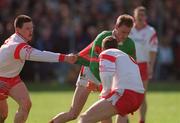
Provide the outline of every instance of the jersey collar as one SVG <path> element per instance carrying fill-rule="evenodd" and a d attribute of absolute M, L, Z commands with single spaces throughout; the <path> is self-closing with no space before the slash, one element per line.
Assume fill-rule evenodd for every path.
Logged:
<path fill-rule="evenodd" d="M 23 42 L 27 43 L 25 39 L 21 36 L 22 35 L 16 32 L 14 35 L 15 39 L 16 37 L 16 42 Z"/>

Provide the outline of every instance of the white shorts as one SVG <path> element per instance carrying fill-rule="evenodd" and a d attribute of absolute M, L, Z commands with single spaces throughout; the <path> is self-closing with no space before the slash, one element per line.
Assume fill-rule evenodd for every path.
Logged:
<path fill-rule="evenodd" d="M 89 68 L 90 67 L 82 66 L 80 72 L 76 85 L 77 86 L 82 86 L 87 87 L 88 82 L 92 82 L 97 85 L 101 84 L 99 83 L 101 82 L 97 79 L 96 78 L 92 73 Z"/>

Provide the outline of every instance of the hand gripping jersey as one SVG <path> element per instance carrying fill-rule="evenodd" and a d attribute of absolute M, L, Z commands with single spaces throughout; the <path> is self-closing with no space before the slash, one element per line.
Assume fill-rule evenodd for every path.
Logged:
<path fill-rule="evenodd" d="M 136 51 L 136 59 L 138 63 L 144 62 L 148 62 L 149 60 L 149 52 L 152 51 L 157 52 L 158 42 L 157 36 L 156 32 L 154 28 L 148 25 L 146 25 L 143 29 L 139 30 L 137 30 L 134 26 L 132 29 L 129 36 L 135 43 Z"/>
<path fill-rule="evenodd" d="M 142 81 L 140 75 L 139 69 L 134 59 L 125 53 L 117 49 L 109 49 L 102 52 L 99 57 L 100 57 L 100 68 L 99 66 L 100 71 L 100 75 L 102 82 L 103 89 L 100 96 L 105 97 L 113 91 L 114 91 L 118 92 L 122 94 L 123 90 L 127 89 L 130 90 L 140 93 L 144 93 L 144 89 Z"/>
<path fill-rule="evenodd" d="M 89 66 L 90 70 L 96 78 L 100 81 L 99 70 L 99 62 L 98 57 L 102 50 L 102 40 L 107 37 L 110 36 L 112 36 L 112 31 L 103 31 L 103 32 L 99 34 L 91 44 L 79 53 L 79 57 L 77 63 L 77 64 L 86 65 L 84 66 Z M 133 41 L 129 38 L 128 38 L 121 44 L 119 44 L 118 49 L 122 50 L 123 51 L 131 56 L 135 59 L 136 59 L 135 52 L 136 52 L 135 49 L 135 45 Z"/>
<path fill-rule="evenodd" d="M 27 44 L 23 38 L 18 34 L 15 33 L 5 41 L 3 45 L 0 48 L 0 77 L 2 77 L 11 78 L 16 76 L 19 75 L 19 74 L 23 67 L 25 62 L 25 60 L 35 61 L 50 62 L 59 62 L 62 56 L 58 53 L 54 53 L 46 51 L 41 51 L 31 47 L 31 46 Z"/>

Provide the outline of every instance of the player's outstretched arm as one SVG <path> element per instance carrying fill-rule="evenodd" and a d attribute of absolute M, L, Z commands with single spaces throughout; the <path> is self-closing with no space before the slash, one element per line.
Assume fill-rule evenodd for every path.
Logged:
<path fill-rule="evenodd" d="M 57 53 L 46 51 L 41 51 L 37 49 L 33 48 L 29 45 L 27 44 L 23 44 L 21 48 L 20 46 L 22 45 L 20 43 L 16 48 L 14 54 L 14 58 L 16 59 L 27 60 L 31 61 L 46 62 L 61 62 L 74 63 L 77 59 L 78 56 L 74 54 L 68 54 L 66 55 L 61 53 Z"/>

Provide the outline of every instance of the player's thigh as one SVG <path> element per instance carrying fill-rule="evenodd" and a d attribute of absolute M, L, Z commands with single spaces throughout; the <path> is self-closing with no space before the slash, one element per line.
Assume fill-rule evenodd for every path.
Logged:
<path fill-rule="evenodd" d="M 116 113 L 117 115 L 117 109 L 116 111 L 115 107 L 111 104 L 112 103 L 106 100 L 102 99 L 98 101 L 91 106 L 82 116 L 83 117 L 86 119 L 87 117 L 88 121 L 94 121 L 92 122 L 108 119 L 110 117 L 115 115 Z"/>
<path fill-rule="evenodd" d="M 102 120 L 101 123 L 112 123 L 112 118 L 107 118 L 109 119 Z"/>
<path fill-rule="evenodd" d="M 23 83 L 25 82 L 21 82 L 19 83 L 10 89 L 9 95 L 20 105 L 26 103 L 26 105 L 30 105 L 31 102 L 30 99 L 29 93 L 27 88 L 25 84 Z"/>
<path fill-rule="evenodd" d="M 5 118 L 7 116 L 8 112 L 8 106 L 6 98 L 5 100 L 0 100 L 0 117 L 4 116 Z"/>
<path fill-rule="evenodd" d="M 77 86 L 75 90 L 73 98 L 71 107 L 73 111 L 74 109 L 75 112 L 79 112 L 79 114 L 82 109 L 87 100 L 88 97 L 90 93 L 89 89 L 88 91 L 87 88 L 83 86 Z"/>

